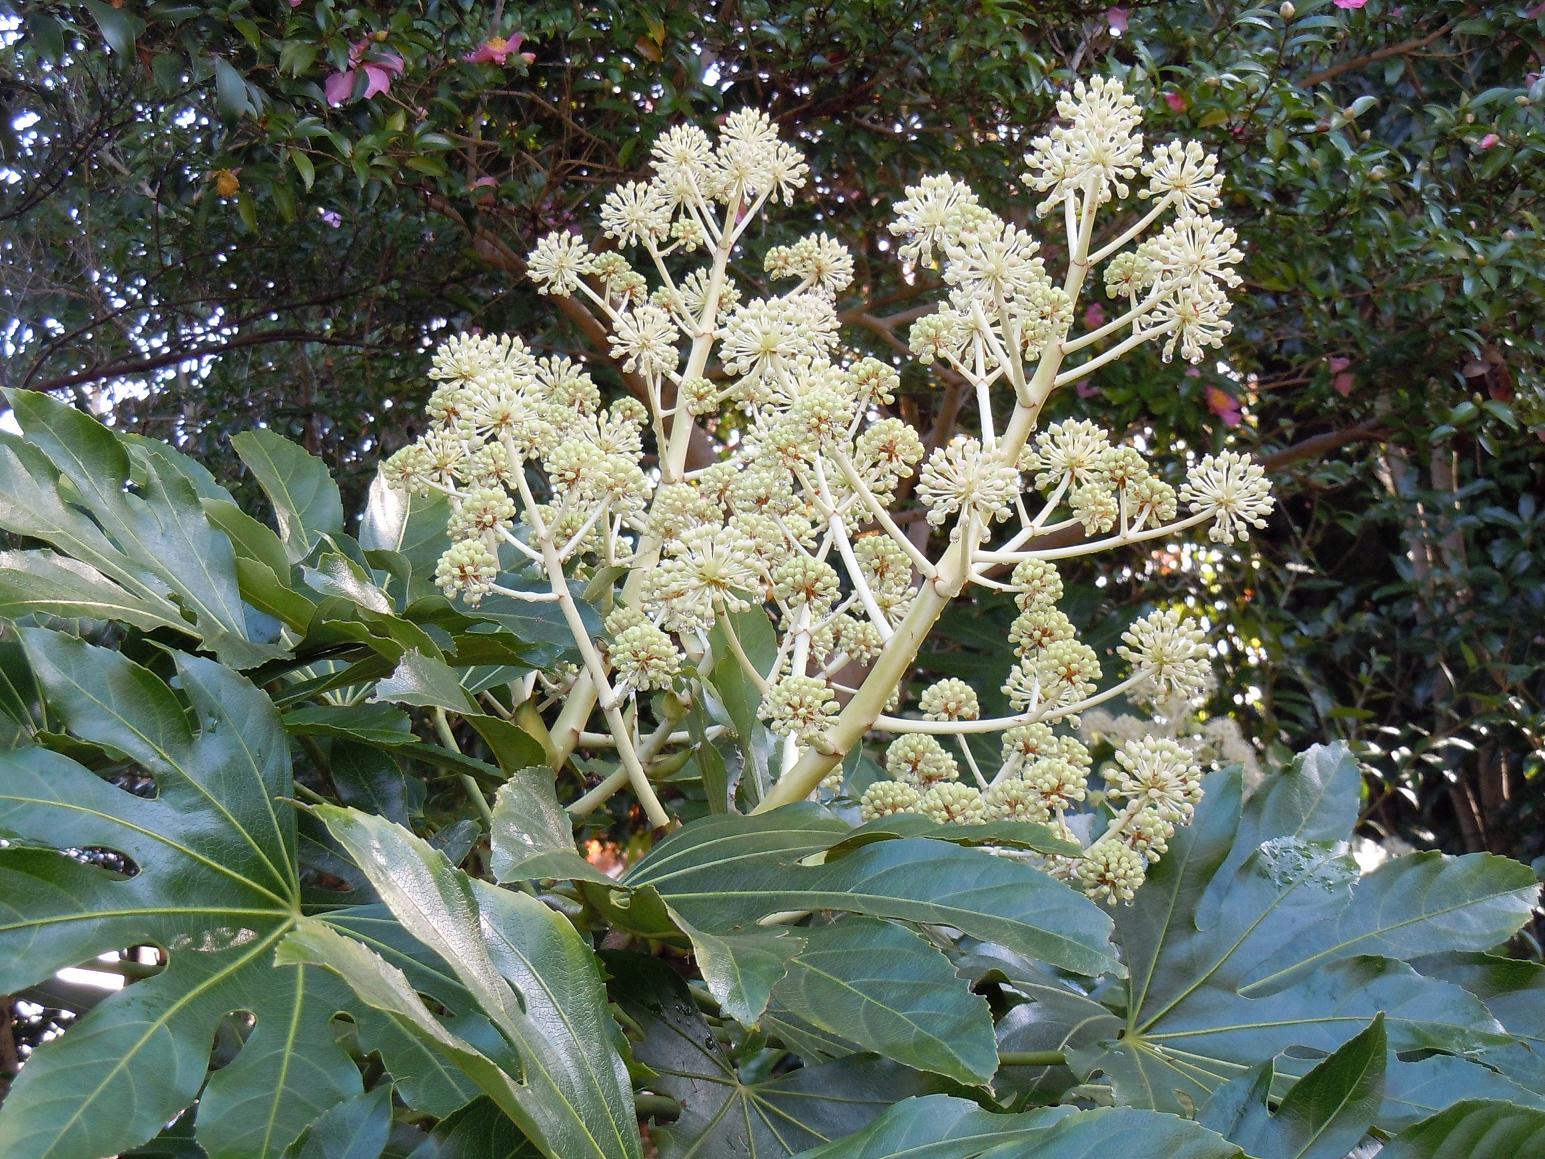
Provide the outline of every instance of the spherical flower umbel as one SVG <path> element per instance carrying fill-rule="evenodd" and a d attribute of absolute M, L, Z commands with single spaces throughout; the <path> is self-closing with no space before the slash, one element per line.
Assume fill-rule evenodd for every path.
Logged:
<path fill-rule="evenodd" d="M 1183 619 L 1177 611 L 1166 609 L 1154 612 L 1134 622 L 1122 637 L 1123 643 L 1117 649 L 1118 654 L 1133 665 L 1134 673 L 1152 682 L 1162 694 L 1173 694 L 1189 699 L 1204 688 L 1210 675 L 1209 655 L 1205 634 L 1194 620 Z"/>
<path fill-rule="evenodd" d="M 1119 840 L 1102 838 L 1087 849 L 1075 869 L 1076 881 L 1095 899 L 1109 903 L 1130 902 L 1145 879 L 1146 863 L 1143 856 Z"/>
<path fill-rule="evenodd" d="M 659 628 L 645 621 L 640 621 L 615 634 L 609 652 L 617 671 L 618 681 L 624 688 L 642 691 L 662 690 L 671 687 L 681 669 L 681 654 L 669 636 Z"/>
<path fill-rule="evenodd" d="M 948 781 L 934 784 L 922 794 L 914 810 L 941 824 L 977 824 L 986 820 L 986 811 L 981 792 L 974 786 Z"/>
<path fill-rule="evenodd" d="M 1045 491 L 1065 482 L 1070 485 L 1080 486 L 1099 481 L 1110 443 L 1107 434 L 1093 423 L 1086 420 L 1064 420 L 1046 428 L 1021 457 L 1021 469 L 1037 472 L 1034 486 Z"/>
<path fill-rule="evenodd" d="M 491 591 L 499 570 L 497 557 L 481 539 L 468 539 L 454 544 L 440 557 L 435 574 L 436 583 L 448 597 L 460 596 L 467 604 L 476 606 Z"/>
<path fill-rule="evenodd" d="M 1116 752 L 1116 763 L 1105 772 L 1111 795 L 1140 807 L 1154 810 L 1165 818 L 1181 823 L 1189 821 L 1195 805 L 1201 798 L 1201 773 L 1193 754 L 1179 743 L 1168 738 L 1150 736 L 1126 742 Z"/>
<path fill-rule="evenodd" d="M 826 681 L 814 677 L 786 675 L 770 687 L 763 700 L 760 711 L 772 732 L 804 738 L 820 730 L 838 710 L 834 694 Z"/>
<path fill-rule="evenodd" d="M 1246 538 L 1250 527 L 1262 528 L 1266 526 L 1265 516 L 1273 510 L 1274 504 L 1263 468 L 1244 455 L 1230 450 L 1205 456 L 1190 470 L 1186 481 L 1179 490 L 1179 497 L 1196 514 L 1210 516 L 1214 521 L 1208 535 L 1214 542 L 1229 543 Z"/>
<path fill-rule="evenodd" d="M 679 361 L 677 346 L 678 332 L 668 313 L 651 303 L 618 315 L 611 341 L 612 356 L 622 359 L 625 370 L 656 376 L 675 371 Z"/>
<path fill-rule="evenodd" d="M 1017 564 L 1011 576 L 1016 605 L 1023 611 L 1033 608 L 1054 606 L 1063 596 L 1063 584 L 1055 565 L 1046 560 L 1027 560 Z"/>
<path fill-rule="evenodd" d="M 984 451 L 978 439 L 957 435 L 948 445 L 934 450 L 920 472 L 917 490 L 919 497 L 928 509 L 928 523 L 939 527 L 954 513 L 974 519 L 983 537 L 990 524 L 1007 517 L 1020 490 L 1019 474 L 1012 466 Z"/>
<path fill-rule="evenodd" d="M 898 813 L 918 811 L 918 804 L 923 794 L 911 784 L 888 780 L 877 780 L 867 787 L 860 798 L 859 807 L 860 820 L 866 823 Z"/>
<path fill-rule="evenodd" d="M 975 690 L 964 681 L 957 678 L 945 678 L 925 688 L 919 699 L 919 707 L 925 720 L 977 720 L 980 715 L 979 701 Z"/>
<path fill-rule="evenodd" d="M 555 232 L 540 240 L 527 259 L 528 275 L 541 293 L 564 297 L 571 295 L 578 289 L 581 279 L 595 270 L 595 257 L 581 239 L 569 233 Z"/>
<path fill-rule="evenodd" d="M 885 755 L 885 769 L 893 779 L 924 788 L 940 781 L 958 779 L 959 773 L 956 761 L 942 746 L 936 738 L 927 734 L 906 734 L 892 742 Z"/>
<path fill-rule="evenodd" d="M 1184 144 L 1173 142 L 1155 147 L 1142 168 L 1143 174 L 1149 178 L 1149 188 L 1139 191 L 1139 197 L 1172 198 L 1182 213 L 1199 214 L 1219 203 L 1223 176 L 1217 171 L 1217 159 L 1194 140 Z"/>

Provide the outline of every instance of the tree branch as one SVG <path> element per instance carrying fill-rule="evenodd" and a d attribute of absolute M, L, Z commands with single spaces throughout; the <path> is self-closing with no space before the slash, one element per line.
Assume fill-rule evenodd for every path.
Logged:
<path fill-rule="evenodd" d="M 217 346 L 164 352 L 150 357 L 105 364 L 31 385 L 30 389 L 44 392 L 143 373 L 182 363 L 220 355 L 236 349 L 285 342 L 313 342 L 325 345 L 365 348 L 373 344 L 360 340 L 297 330 L 269 330 L 235 336 Z"/>
<path fill-rule="evenodd" d="M 1421 37 L 1411 38 L 1338 63 L 1304 77 L 1299 83 L 1300 87 L 1308 88 L 1388 58 L 1415 52 L 1442 38 L 1461 20 L 1475 12 L 1473 5 L 1431 33 Z"/>

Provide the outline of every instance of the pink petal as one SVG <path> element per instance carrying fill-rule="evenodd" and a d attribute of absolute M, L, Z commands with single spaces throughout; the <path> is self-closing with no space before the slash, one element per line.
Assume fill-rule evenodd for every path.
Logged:
<path fill-rule="evenodd" d="M 1334 6 L 1343 9 L 1348 9 L 1352 10 L 1361 9 L 1365 6 L 1367 0 L 1334 0 Z"/>
<path fill-rule="evenodd" d="M 1097 329 L 1105 324 L 1107 320 L 1103 306 L 1097 302 L 1091 302 L 1085 311 L 1084 324 L 1087 329 Z"/>
<path fill-rule="evenodd" d="M 1183 112 L 1188 107 L 1188 103 L 1184 95 L 1178 92 L 1171 91 L 1164 94 L 1164 99 L 1169 108 L 1175 112 Z"/>
<path fill-rule="evenodd" d="M 349 70 L 344 72 L 336 73 L 328 77 L 324 86 L 324 96 L 329 105 L 339 105 L 349 98 L 352 92 L 354 81 L 354 70 Z"/>
<path fill-rule="evenodd" d="M 1343 397 L 1349 396 L 1355 383 L 1355 376 L 1349 371 L 1344 371 L 1334 375 L 1332 383 L 1333 388 Z"/>
<path fill-rule="evenodd" d="M 1240 425 L 1242 414 L 1240 404 L 1233 396 L 1220 388 L 1208 386 L 1205 393 L 1206 402 L 1209 410 L 1223 421 L 1225 425 L 1231 428 Z"/>
<path fill-rule="evenodd" d="M 1488 150 L 1500 143 L 1500 137 L 1494 133 L 1488 133 L 1483 137 L 1479 143 L 1480 150 Z"/>
<path fill-rule="evenodd" d="M 473 181 L 469 187 L 471 189 L 476 189 L 486 187 L 496 187 L 498 183 L 497 179 L 487 175 L 479 177 Z"/>
<path fill-rule="evenodd" d="M 1112 7 L 1106 11 L 1106 17 L 1112 31 L 1118 34 L 1124 34 L 1128 28 L 1129 12 L 1125 7 Z"/>
<path fill-rule="evenodd" d="M 374 63 L 363 65 L 363 70 L 367 79 L 367 83 L 362 98 L 369 100 L 379 93 L 389 91 L 392 75 L 388 70 Z"/>
<path fill-rule="evenodd" d="M 1075 385 L 1075 392 L 1079 398 L 1089 398 L 1101 394 L 1101 387 L 1087 382 L 1081 382 Z"/>

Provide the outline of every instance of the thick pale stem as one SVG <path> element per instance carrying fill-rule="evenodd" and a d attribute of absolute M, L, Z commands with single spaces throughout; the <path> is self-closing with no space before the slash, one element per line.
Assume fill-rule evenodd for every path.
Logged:
<path fill-rule="evenodd" d="M 473 775 L 461 773 L 459 777 L 469 798 L 473 803 L 485 825 L 492 829 L 492 812 L 487 800 Z M 443 746 L 451 751 L 459 754 L 461 750 L 455 738 L 444 710 L 438 707 L 433 710 L 432 717 L 436 732 Z"/>
<path fill-rule="evenodd" d="M 970 575 L 970 554 L 959 540 L 948 549 L 930 578 L 922 584 L 909 609 L 860 688 L 824 733 L 821 745 L 808 747 L 794 767 L 786 772 L 754 811 L 761 812 L 805 799 L 871 728 L 895 689 L 901 685 L 922 643 L 949 602 L 960 592 Z M 1060 340 L 1053 339 L 1042 349 L 1034 377 L 1025 386 L 996 451 L 1004 462 L 1017 462 L 1045 402 L 1055 387 L 1061 361 Z M 1087 255 L 1093 228 L 1098 189 L 1092 182 L 1086 193 L 1081 217 L 1069 212 L 1070 225 L 1076 223 L 1077 233 L 1063 287 L 1070 299 L 1076 301 L 1089 267 Z M 849 464 L 838 458 L 851 485 L 857 477 Z"/>
<path fill-rule="evenodd" d="M 736 235 L 731 227 L 739 205 L 733 204 L 726 208 L 725 224 L 718 237 L 697 333 L 694 337 L 680 381 L 684 382 L 703 375 L 716 333 L 715 323 L 725 282 L 725 273 Z M 552 729 L 556 756 L 562 761 L 572 754 L 584 726 L 595 706 L 599 688 L 586 671 L 576 682 Z M 662 453 L 660 466 L 663 481 L 669 484 L 683 479 L 693 422 L 678 398 L 667 444 Z M 640 543 L 622 593 L 623 602 L 635 602 L 642 587 L 643 578 L 658 553 L 659 543 L 646 536 Z"/>

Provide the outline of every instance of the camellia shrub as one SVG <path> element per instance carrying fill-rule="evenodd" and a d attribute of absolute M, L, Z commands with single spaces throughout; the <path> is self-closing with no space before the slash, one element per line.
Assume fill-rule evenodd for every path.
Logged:
<path fill-rule="evenodd" d="M 1040 424 L 1047 399 L 1148 341 L 1194 362 L 1225 345 L 1238 250 L 1221 220 L 1216 162 L 1193 142 L 1144 146 L 1138 110 L 1116 81 L 1097 79 L 1063 96 L 1058 127 L 1030 142 L 1024 181 L 1047 228 L 1039 239 L 948 176 L 905 189 L 891 233 L 906 269 L 938 268 L 948 297 L 913 322 L 909 353 L 961 385 L 966 433 L 935 446 L 894 411 L 895 365 L 845 356 L 834 306 L 855 259 L 829 234 L 755 252 L 760 216 L 810 179 L 803 156 L 754 110 L 730 115 L 715 138 L 685 126 L 653 143 L 651 175 L 607 195 L 599 219 L 611 249 L 555 233 L 528 258 L 537 290 L 583 297 L 604 321 L 631 396 L 608 404 L 585 368 L 513 337 L 461 335 L 436 352 L 430 432 L 389 459 L 351 535 L 335 483 L 311 455 L 264 429 L 238 436 L 234 448 L 274 508 L 272 525 L 242 510 L 219 480 L 165 444 L 116 433 L 43 394 L 8 393 L 21 436 L 0 435 L 0 524 L 21 546 L 0 556 L 0 710 L 11 749 L 0 757 L 0 988 L 63 1030 L 29 1053 L 0 1110 L 0 1155 L 11 1156 L 755 1156 L 1343 1156 L 1370 1138 L 1395 1157 L 1525 1154 L 1545 1141 L 1545 972 L 1505 952 L 1538 900 L 1534 874 L 1504 857 L 1411 854 L 1363 875 L 1350 854 L 1362 776 L 1343 747 L 1317 748 L 1253 785 L 1173 726 L 1209 687 L 1202 625 L 1164 609 L 1126 627 L 1111 658 L 1082 640 L 1063 609 L 1058 559 L 1176 542 L 1192 529 L 1226 545 L 1265 525 L 1273 504 L 1260 468 L 1236 453 L 1167 456 L 1080 419 Z M 1014 604 L 997 685 L 912 677 L 921 649 L 951 604 Z M 1100 706 L 1159 715 L 1153 730 L 1125 726 L 1104 762 L 1078 737 L 1079 716 Z M 109 996 L 61 990 L 57 972 L 101 957 L 130 983 Z M 717 453 L 689 471 L 694 444 Z"/>

